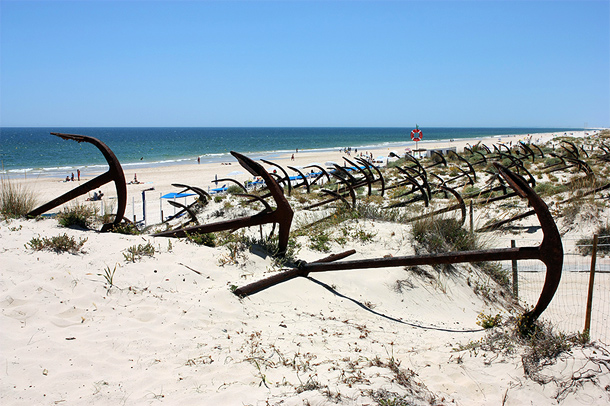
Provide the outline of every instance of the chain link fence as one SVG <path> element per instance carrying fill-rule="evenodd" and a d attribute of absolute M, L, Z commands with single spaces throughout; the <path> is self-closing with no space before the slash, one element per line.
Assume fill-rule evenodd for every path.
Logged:
<path fill-rule="evenodd" d="M 558 289 L 550 305 L 541 317 L 549 321 L 560 331 L 567 333 L 584 332 L 591 266 L 591 254 L 582 255 L 578 248 L 584 246 L 573 239 L 562 239 L 564 250 L 564 260 L 562 276 Z M 591 308 L 591 318 L 589 334 L 592 341 L 599 341 L 610 345 L 610 259 L 598 252 L 596 260 Z M 546 270 L 545 265 L 539 261 L 531 260 L 525 260 L 517 262 L 518 274 L 518 295 L 520 303 L 530 308 L 534 307 L 539 297 L 544 283 Z M 519 239 L 517 246 L 532 246 L 539 245 L 540 241 Z"/>

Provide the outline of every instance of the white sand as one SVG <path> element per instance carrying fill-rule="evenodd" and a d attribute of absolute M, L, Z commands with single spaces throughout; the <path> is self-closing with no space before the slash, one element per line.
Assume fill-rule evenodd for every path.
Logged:
<path fill-rule="evenodd" d="M 393 362 L 403 371 L 414 371 L 412 381 L 421 398 L 436 399 L 434 404 L 484 405 L 554 405 L 562 387 L 552 381 L 544 386 L 525 378 L 519 354 L 497 355 L 452 350 L 484 336 L 476 322 L 478 313 L 506 313 L 499 304 L 488 303 L 467 285 L 466 278 L 494 287 L 467 267 L 458 269 L 462 277 L 441 275 L 430 281 L 399 268 L 322 273 L 295 279 L 240 300 L 229 291 L 232 285 L 241 286 L 274 273 L 272 261 L 246 251 L 237 263 L 225 265 L 228 249 L 197 246 L 183 240 L 82 231 L 58 227 L 56 220 L 14 220 L 0 224 L 1 257 L 0 276 L 0 360 L 1 364 L 0 401 L 3 405 L 62 404 L 70 405 L 163 404 L 233 405 L 376 404 L 370 391 L 383 390 L 403 395 L 408 392 L 390 366 Z M 204 187 L 214 178 L 242 168 L 235 162 L 231 165 L 191 165 L 140 170 L 137 177 L 146 183 L 128 186 L 129 200 L 141 198 L 141 190 L 154 186 L 150 196 L 151 206 L 158 209 L 158 194 L 177 190 L 169 185 L 175 181 Z M 358 251 L 351 259 L 414 254 L 408 239 L 408 226 L 366 220 L 351 225 L 375 234 L 372 242 L 332 246 L 331 253 L 353 248 Z M 584 385 L 566 394 L 563 404 L 608 405 L 610 376 L 605 370 L 595 385 L 585 380 L 575 381 Z M 590 360 L 593 348 L 563 355 L 557 364 L 544 368 L 543 374 L 564 382 L 594 367 Z M 25 245 L 34 237 L 49 237 L 65 233 L 77 239 L 86 238 L 84 253 L 75 255 L 32 250 Z M 75 185 L 41 178 L 27 181 L 45 201 L 70 189 Z M 300 153 L 277 161 L 283 166 L 342 160 L 340 153 L 329 154 Z M 129 247 L 150 242 L 157 250 L 154 256 L 131 263 L 123 255 Z M 307 249 L 307 237 L 299 237 L 303 247 L 297 256 L 309 262 L 327 255 Z M 108 289 L 101 274 L 116 267 L 113 287 Z M 114 194 L 110 184 L 102 188 L 108 198 Z"/>

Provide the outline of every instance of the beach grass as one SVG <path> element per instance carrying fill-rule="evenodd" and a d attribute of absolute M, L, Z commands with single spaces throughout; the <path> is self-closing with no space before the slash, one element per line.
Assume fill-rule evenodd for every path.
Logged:
<path fill-rule="evenodd" d="M 91 225 L 95 218 L 97 211 L 95 208 L 84 204 L 74 204 L 67 207 L 61 212 L 57 216 L 59 224 L 65 227 L 74 227 L 74 226 L 86 229 Z"/>
<path fill-rule="evenodd" d="M 35 194 L 33 191 L 19 183 L 10 179 L 2 178 L 0 181 L 1 186 L 0 197 L 0 213 L 3 218 L 14 218 L 25 217 L 30 211 L 36 207 L 37 203 L 37 199 Z"/>
<path fill-rule="evenodd" d="M 88 238 L 82 238 L 78 240 L 64 233 L 58 236 L 46 237 L 33 237 L 25 246 L 36 251 L 47 250 L 59 253 L 67 252 L 69 253 L 76 254 L 82 252 L 82 248 Z"/>

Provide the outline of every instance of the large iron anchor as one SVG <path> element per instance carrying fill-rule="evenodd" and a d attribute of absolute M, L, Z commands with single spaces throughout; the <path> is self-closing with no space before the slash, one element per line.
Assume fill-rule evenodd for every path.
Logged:
<path fill-rule="evenodd" d="M 264 224 L 275 223 L 279 224 L 278 243 L 278 253 L 285 253 L 288 243 L 290 229 L 294 213 L 285 197 L 282 189 L 273 177 L 260 164 L 245 156 L 236 152 L 232 151 L 230 152 L 247 171 L 254 176 L 260 176 L 264 180 L 267 187 L 276 204 L 276 209 L 274 210 L 267 206 L 264 210 L 252 216 L 240 218 L 203 225 L 188 227 L 177 230 L 171 230 L 154 234 L 154 236 L 173 237 L 185 237 L 189 234 L 206 233 L 230 230 Z"/>
<path fill-rule="evenodd" d="M 497 169 L 511 187 L 522 197 L 526 198 L 535 211 L 540 223 L 544 236 L 543 240 L 539 246 L 531 247 L 497 248 L 497 249 L 442 253 L 419 256 L 408 256 L 322 263 L 323 262 L 302 263 L 297 267 L 245 286 L 236 289 L 234 293 L 239 296 L 247 296 L 298 276 L 304 277 L 313 272 L 365 269 L 400 266 L 410 266 L 463 263 L 470 262 L 497 261 L 536 259 L 544 263 L 547 268 L 544 285 L 535 308 L 524 314 L 521 320 L 521 331 L 527 331 L 548 306 L 556 292 L 561 277 L 563 261 L 563 248 L 559 232 L 546 204 L 533 190 L 522 177 L 511 172 L 500 164 L 494 163 Z"/>
<path fill-rule="evenodd" d="M 106 144 L 93 137 L 73 134 L 53 133 L 49 134 L 68 140 L 76 140 L 78 143 L 85 142 L 91 143 L 101 151 L 109 166 L 108 171 L 37 208 L 28 213 L 28 217 L 36 217 L 48 211 L 90 191 L 96 189 L 109 182 L 114 181 L 117 194 L 117 211 L 114 221 L 103 225 L 101 231 L 107 231 L 122 221 L 125 213 L 127 198 L 127 191 L 125 177 L 121 166 L 115 155 Z"/>

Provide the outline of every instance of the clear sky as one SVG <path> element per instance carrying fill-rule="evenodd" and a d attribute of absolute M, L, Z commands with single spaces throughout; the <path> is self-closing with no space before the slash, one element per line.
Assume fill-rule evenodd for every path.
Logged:
<path fill-rule="evenodd" d="M 225 2 L 202 1 L 0 1 L 0 126 L 348 126 L 410 127 L 414 125 L 454 127 L 610 127 L 610 1 L 260 1 Z"/>

